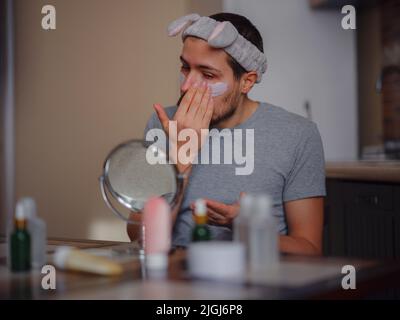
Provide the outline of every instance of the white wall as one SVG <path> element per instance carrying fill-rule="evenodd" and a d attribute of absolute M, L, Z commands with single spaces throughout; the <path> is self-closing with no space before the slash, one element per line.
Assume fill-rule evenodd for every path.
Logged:
<path fill-rule="evenodd" d="M 168 105 L 174 103 L 179 96 L 178 70 L 181 39 L 167 37 L 165 29 L 169 22 L 187 13 L 186 0 L 173 1 L 155 0 L 142 1 L 122 0 L 117 2 L 106 0 L 67 1 L 63 0 L 51 0 L 57 11 L 57 29 L 50 32 L 40 29 L 41 9 L 46 2 L 42 0 L 15 0 L 15 109 L 16 197 L 31 196 L 36 200 L 39 214 L 47 223 L 49 237 L 113 240 L 128 240 L 125 222 L 116 218 L 105 204 L 101 196 L 98 179 L 102 171 L 103 161 L 112 148 L 123 141 L 142 137 L 145 124 L 153 111 L 152 104 L 156 101 Z"/>
<path fill-rule="evenodd" d="M 244 1 L 232 0 L 224 0 L 224 11 L 242 14 L 251 20 L 260 31 L 264 40 L 264 49 L 267 55 L 269 67 L 263 81 L 254 88 L 251 97 L 255 99 L 269 102 L 283 107 L 288 110 L 306 116 L 304 104 L 307 99 L 311 105 L 313 119 L 318 125 L 323 141 L 327 160 L 340 159 L 354 159 L 357 155 L 357 131 L 356 44 L 356 35 L 354 31 L 341 29 L 341 20 L 343 16 L 339 10 L 313 10 L 309 7 L 308 0 L 248 0 Z"/>

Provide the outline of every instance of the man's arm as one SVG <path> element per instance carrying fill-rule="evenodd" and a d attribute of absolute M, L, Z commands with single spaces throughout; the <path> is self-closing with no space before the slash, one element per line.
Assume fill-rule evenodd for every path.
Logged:
<path fill-rule="evenodd" d="M 285 253 L 313 255 L 321 255 L 322 253 L 323 212 L 323 197 L 312 197 L 314 198 L 309 198 L 291 201 L 284 203 L 288 228 L 288 235 L 280 235 L 279 242 L 280 251 Z"/>
<path fill-rule="evenodd" d="M 177 156 L 181 146 L 188 142 L 177 139 L 181 130 L 188 128 L 195 130 L 199 139 L 197 146 L 199 150 L 204 142 L 206 136 L 203 129 L 208 129 L 213 113 L 214 103 L 212 98 L 210 89 L 205 81 L 200 84 L 196 84 L 190 88 L 184 95 L 172 120 L 176 122 L 178 132 L 169 135 L 169 125 L 171 121 L 162 106 L 158 104 L 153 105 L 162 127 L 169 139 L 170 147 L 174 146 Z M 178 196 L 177 202 L 172 211 L 172 226 L 174 224 L 181 206 L 192 168 L 192 162 L 186 163 L 182 163 L 179 158 L 175 159 L 177 171 L 185 175 L 182 191 Z M 133 241 L 140 238 L 140 232 L 141 228 L 140 224 L 127 224 L 127 231 L 129 238 Z M 140 223 L 142 218 L 142 213 L 131 213 L 130 219 Z"/>
<path fill-rule="evenodd" d="M 288 228 L 288 235 L 279 235 L 279 248 L 281 252 L 303 255 L 320 255 L 322 251 L 323 212 L 323 197 L 313 197 L 291 201 L 284 203 Z M 239 202 L 229 205 L 212 200 L 206 198 L 207 209 L 207 213 L 210 223 L 217 225 L 221 225 L 226 226 L 231 225 L 239 213 Z M 191 210 L 194 210 L 193 205 Z"/>

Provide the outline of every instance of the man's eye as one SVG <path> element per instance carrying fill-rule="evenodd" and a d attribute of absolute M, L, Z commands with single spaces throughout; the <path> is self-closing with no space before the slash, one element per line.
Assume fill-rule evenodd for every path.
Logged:
<path fill-rule="evenodd" d="M 204 77 L 208 79 L 210 79 L 214 78 L 214 75 L 212 74 L 204 74 Z"/>
<path fill-rule="evenodd" d="M 189 70 L 189 67 L 188 66 L 182 65 L 181 68 L 183 70 Z"/>

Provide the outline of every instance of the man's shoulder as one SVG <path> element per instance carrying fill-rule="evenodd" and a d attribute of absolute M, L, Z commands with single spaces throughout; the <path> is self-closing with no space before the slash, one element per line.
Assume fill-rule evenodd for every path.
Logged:
<path fill-rule="evenodd" d="M 262 109 L 262 114 L 266 117 L 270 118 L 275 121 L 280 121 L 293 124 L 306 125 L 312 124 L 313 122 L 303 116 L 300 115 L 290 111 L 284 108 L 270 103 L 263 102 L 259 104 Z"/>
<path fill-rule="evenodd" d="M 282 130 L 286 132 L 292 132 L 295 134 L 299 134 L 306 131 L 315 129 L 316 125 L 313 121 L 293 112 L 289 111 L 282 107 L 271 104 L 269 103 L 264 102 L 260 103 L 261 111 L 259 115 L 259 120 L 263 121 L 264 119 L 272 126 L 278 130 Z"/>
<path fill-rule="evenodd" d="M 154 111 L 147 123 L 146 130 L 154 128 L 161 128 L 161 124 L 157 115 Z M 165 108 L 164 108 L 169 118 L 172 119 L 176 112 L 177 108 L 177 106 L 170 106 Z"/>
<path fill-rule="evenodd" d="M 172 118 L 175 114 L 177 110 L 177 106 L 169 106 L 165 108 L 165 110 L 167 114 L 170 117 L 168 118 Z"/>

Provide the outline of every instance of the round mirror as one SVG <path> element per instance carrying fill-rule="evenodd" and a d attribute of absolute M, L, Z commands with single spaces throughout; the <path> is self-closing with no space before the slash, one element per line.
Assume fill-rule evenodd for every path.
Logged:
<path fill-rule="evenodd" d="M 136 224 L 136 222 L 129 220 L 129 215 L 132 211 L 139 212 L 143 210 L 145 202 L 151 197 L 157 196 L 162 197 L 172 206 L 181 187 L 181 180 L 177 173 L 174 165 L 168 163 L 168 158 L 165 152 L 153 144 L 148 144 L 139 140 L 132 140 L 118 146 L 111 151 L 104 163 L 103 174 L 100 178 L 100 185 L 103 198 L 110 209 L 120 218 L 130 223 Z M 117 202 L 124 207 L 123 211 L 117 209 L 114 203 Z M 110 199 L 110 194 L 114 200 Z"/>

